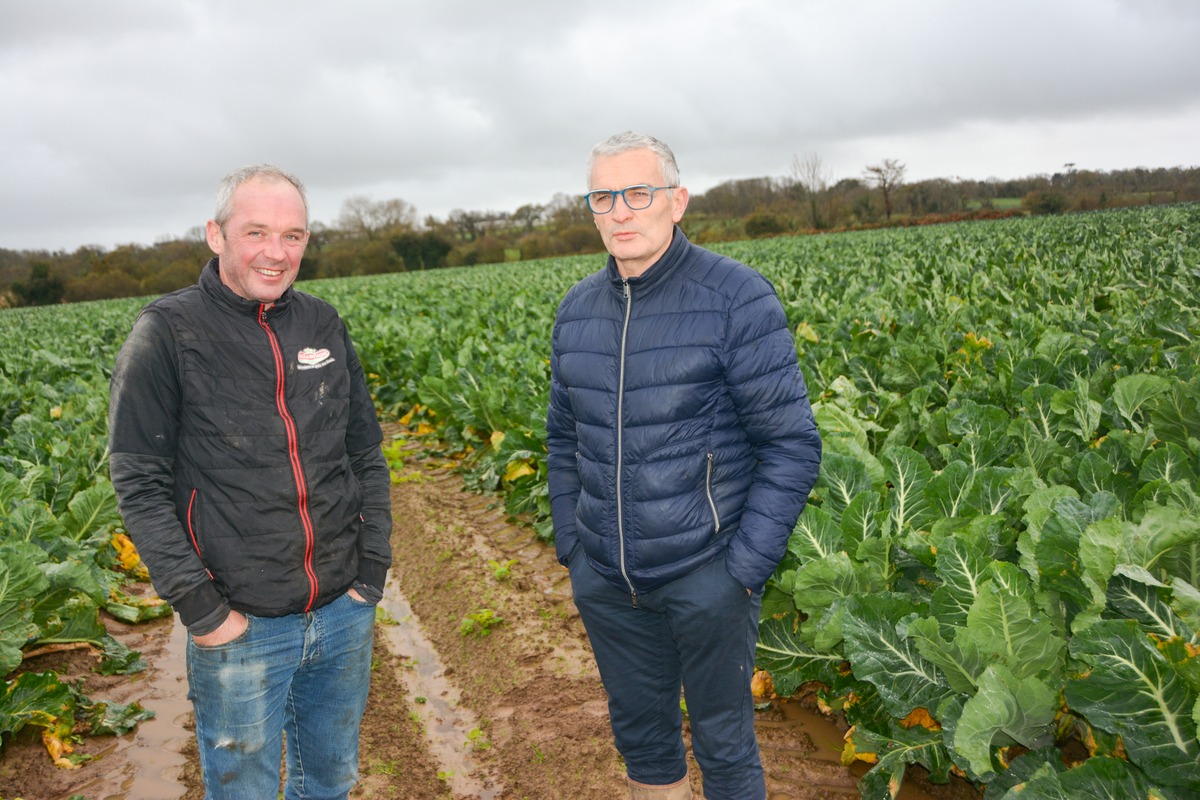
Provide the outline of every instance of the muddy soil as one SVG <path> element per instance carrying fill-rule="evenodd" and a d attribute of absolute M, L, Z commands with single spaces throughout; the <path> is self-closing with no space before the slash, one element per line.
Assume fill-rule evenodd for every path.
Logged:
<path fill-rule="evenodd" d="M 374 675 L 361 738 L 360 781 L 351 798 L 425 800 L 605 800 L 627 796 L 622 761 L 612 745 L 604 694 L 581 621 L 571 599 L 567 573 L 528 528 L 508 521 L 491 499 L 461 491 L 461 482 L 445 464 L 414 458 L 398 474 L 393 490 L 395 563 L 378 618 Z M 133 628 L 109 621 L 115 635 L 142 652 L 151 668 L 133 677 L 104 677 L 90 671 L 100 658 L 83 649 L 28 660 L 23 669 L 53 669 L 84 680 L 91 696 L 122 702 L 137 700 L 158 714 L 128 736 L 85 739 L 77 750 L 99 756 L 76 771 L 53 767 L 35 731 L 23 731 L 0 750 L 0 800 L 198 800 L 202 798 L 183 669 L 183 636 L 179 626 L 168 620 Z M 756 724 L 772 799 L 827 800 L 858 798 L 854 777 L 863 770 L 843 767 L 838 760 L 841 730 L 802 698 L 773 699 Z M 918 769 L 909 769 L 901 800 L 978 800 L 979 794 L 965 784 L 932 785 Z M 700 772 L 693 762 L 690 777 L 697 797 L 701 797 Z"/>

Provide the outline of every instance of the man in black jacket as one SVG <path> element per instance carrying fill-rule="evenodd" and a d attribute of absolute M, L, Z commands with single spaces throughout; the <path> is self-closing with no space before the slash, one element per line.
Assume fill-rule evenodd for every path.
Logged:
<path fill-rule="evenodd" d="M 277 797 L 283 735 L 287 731 L 287 798 L 345 798 L 357 779 L 359 728 L 367 697 L 375 613 L 391 558 L 389 472 L 380 447 L 382 436 L 364 374 L 344 324 L 330 304 L 292 288 L 309 236 L 306 198 L 299 180 L 271 165 L 257 165 L 232 172 L 218 187 L 216 216 L 206 224 L 207 241 L 216 256 L 204 267 L 197 285 L 161 297 L 144 308 L 117 357 L 111 385 L 110 470 L 123 517 L 159 595 L 172 605 L 188 629 L 187 668 L 203 777 L 209 800 Z"/>

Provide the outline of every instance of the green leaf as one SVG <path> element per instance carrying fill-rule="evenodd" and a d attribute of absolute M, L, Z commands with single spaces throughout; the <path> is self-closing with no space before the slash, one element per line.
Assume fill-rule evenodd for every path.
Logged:
<path fill-rule="evenodd" d="M 879 493 L 872 491 L 862 493 L 856 497 L 842 514 L 841 527 L 845 538 L 847 550 L 850 550 L 858 544 L 881 536 L 884 516 L 882 512 L 883 500 Z"/>
<path fill-rule="evenodd" d="M 1018 395 L 1028 387 L 1046 385 L 1055 387 L 1058 377 L 1058 371 L 1054 364 L 1048 360 L 1039 356 L 1025 358 L 1018 362 L 1014 368 L 1011 381 L 1011 392 Z"/>
<path fill-rule="evenodd" d="M 1053 395 L 1051 408 L 1054 412 L 1064 418 L 1059 425 L 1077 436 L 1085 443 L 1089 443 L 1094 439 L 1101 420 L 1102 405 L 1088 397 L 1088 387 L 1085 381 L 1077 378 L 1072 389 L 1061 390 Z"/>
<path fill-rule="evenodd" d="M 1011 508 L 1019 493 L 1011 483 L 1010 478 L 1017 470 L 1001 467 L 988 467 L 975 472 L 967 500 L 967 506 L 982 516 L 997 515 Z"/>
<path fill-rule="evenodd" d="M 1067 641 L 1048 620 L 1036 616 L 1029 599 L 1033 592 L 1028 579 L 1013 563 L 995 562 L 992 567 L 993 579 L 984 582 L 967 618 L 967 629 L 980 652 L 989 655 L 1018 677 L 1036 676 L 1061 678 Z"/>
<path fill-rule="evenodd" d="M 975 470 L 964 461 L 952 461 L 940 472 L 931 478 L 925 491 L 927 500 L 932 513 L 944 517 L 956 517 L 970 509 L 968 499 L 975 475 Z"/>
<path fill-rule="evenodd" d="M 1133 565 L 1121 565 L 1116 568 L 1107 589 L 1107 608 L 1112 615 L 1135 620 L 1142 629 L 1163 640 L 1178 639 L 1197 644 L 1196 631 L 1186 624 L 1174 611 L 1170 605 L 1173 593 L 1170 586 L 1159 581 L 1144 568 Z"/>
<path fill-rule="evenodd" d="M 891 531 L 895 534 L 903 534 L 909 531 L 923 529 L 931 520 L 933 516 L 925 496 L 925 490 L 932 477 L 932 471 L 926 459 L 910 447 L 892 447 L 884 451 L 883 456 L 886 466 L 886 474 L 891 487 L 885 501 Z"/>
<path fill-rule="evenodd" d="M 911 599 L 902 595 L 889 594 L 850 598 L 846 604 L 846 613 L 842 623 L 845 656 L 850 661 L 856 677 L 874 684 L 889 714 L 899 719 L 905 717 L 917 707 L 935 710 L 942 700 L 951 695 L 951 691 L 935 666 L 921 655 L 915 643 L 905 638 L 897 629 L 905 618 L 920 613 L 921 609 L 912 605 Z"/>
<path fill-rule="evenodd" d="M 804 683 L 815 680 L 831 685 L 835 682 L 838 669 L 843 659 L 836 653 L 824 652 L 803 641 L 798 629 L 795 615 L 769 619 L 761 622 L 756 662 L 773 676 L 776 693 L 784 697 L 790 696 Z"/>
<path fill-rule="evenodd" d="M 1200 439 L 1200 375 L 1190 379 L 1186 384 L 1174 383 L 1168 391 L 1154 397 L 1149 403 L 1151 420 L 1156 434 L 1162 440 L 1186 447 L 1190 441 Z"/>
<path fill-rule="evenodd" d="M 1162 798 L 1150 777 L 1124 760 L 1108 757 L 1097 757 L 1088 759 L 1078 766 L 1068 769 L 1057 768 L 1056 760 L 1044 762 L 1044 766 L 1024 781 L 998 796 L 1000 800 L 1081 800 L 1129 800 L 1133 798 Z M 993 787 L 989 783 L 989 797 Z"/>
<path fill-rule="evenodd" d="M 1066 698 L 1072 710 L 1084 716 L 1092 725 L 1122 736 L 1130 760 L 1164 785 L 1181 787 L 1200 793 L 1200 751 L 1195 713 L 1197 694 L 1163 656 L 1134 620 L 1105 620 L 1077 633 L 1070 645 L 1071 655 L 1089 666 L 1086 671 L 1066 683 Z"/>
<path fill-rule="evenodd" d="M 859 580 L 854 566 L 845 552 L 837 552 L 802 564 L 796 568 L 792 587 L 793 599 L 798 609 L 811 617 L 817 616 L 839 598 L 855 596 L 860 590 Z"/>
<path fill-rule="evenodd" d="M 112 483 L 102 481 L 73 496 L 68 504 L 69 513 L 60 521 L 70 537 L 77 541 L 89 536 L 105 537 L 122 524 Z"/>
<path fill-rule="evenodd" d="M 835 520 L 840 520 L 845 510 L 859 495 L 873 491 L 873 486 L 865 465 L 856 458 L 834 452 L 822 455 L 818 485 L 823 491 L 826 509 Z"/>
<path fill-rule="evenodd" d="M 0 694 L 0 735 L 16 733 L 28 723 L 42 727 L 62 738 L 69 735 L 74 725 L 73 702 L 69 687 L 53 672 L 39 673 L 24 673 L 15 680 L 6 683 L 3 694 Z"/>
<path fill-rule="evenodd" d="M 944 626 L 962 626 L 966 624 L 968 612 L 977 599 L 982 584 L 986 581 L 992 559 L 980 543 L 970 537 L 945 539 L 938 547 L 936 566 L 936 572 L 941 584 L 933 593 L 931 609 L 936 617 Z"/>
<path fill-rule="evenodd" d="M 1171 383 L 1168 379 L 1158 375 L 1144 374 L 1136 374 L 1123 377 L 1116 381 L 1112 390 L 1112 397 L 1121 415 L 1134 431 L 1142 430 L 1139 421 L 1142 417 L 1142 408 L 1153 398 L 1169 390 Z"/>
<path fill-rule="evenodd" d="M 950 416 L 947 426 L 948 432 L 959 440 L 953 449 L 958 460 L 962 460 L 975 470 L 993 465 L 1002 455 L 1005 449 L 1005 440 L 1010 420 L 1009 414 L 1005 410 L 995 406 L 979 404 L 965 399 Z"/>
<path fill-rule="evenodd" d="M 1168 443 L 1153 450 L 1142 463 L 1139 473 L 1139 480 L 1145 483 L 1158 479 L 1171 483 L 1177 481 L 1194 481 L 1196 476 L 1190 464 L 1187 452 L 1181 447 L 1174 443 Z"/>
<path fill-rule="evenodd" d="M 800 517 L 789 539 L 788 551 L 803 563 L 813 560 L 818 560 L 843 550 L 842 533 L 836 522 L 823 508 L 812 505 L 807 505 Z"/>
<path fill-rule="evenodd" d="M 1004 665 L 994 664 L 988 666 L 980 677 L 978 693 L 966 702 L 954 732 L 954 749 L 965 759 L 976 776 L 984 780 L 995 771 L 992 756 L 992 746 L 1005 746 L 1015 742 L 1030 749 L 1053 742 L 1055 729 L 1054 722 L 1058 705 L 1057 692 L 1043 681 L 1032 677 L 1019 677 Z"/>
<path fill-rule="evenodd" d="M 23 543 L 11 543 L 0 546 L 0 676 L 7 675 L 22 662 L 21 648 L 36 637 L 38 629 L 34 621 L 34 604 L 49 583 L 39 566 L 46 556 L 35 546 Z"/>
<path fill-rule="evenodd" d="M 87 727 L 89 733 L 94 736 L 103 735 L 122 736 L 142 722 L 155 717 L 155 711 L 144 708 L 137 702 L 126 704 L 93 701 L 80 693 L 75 692 L 78 720 Z"/>
<path fill-rule="evenodd" d="M 858 782 L 859 796 L 865 800 L 893 800 L 900 791 L 907 765 L 916 764 L 926 767 L 935 783 L 947 783 L 951 761 L 940 731 L 917 726 L 907 728 L 892 722 L 886 732 L 876 732 L 862 725 L 856 725 L 850 738 L 856 754 L 874 753 L 879 760 Z"/>
<path fill-rule="evenodd" d="M 950 641 L 942 636 L 938 620 L 932 616 L 910 622 L 907 629 L 908 637 L 913 641 L 921 655 L 940 669 L 949 687 L 954 691 L 964 695 L 973 695 L 977 690 L 977 680 L 990 661 L 990 657 L 981 652 L 972 637 L 966 636 Z"/>
<path fill-rule="evenodd" d="M 1061 498 L 1054 504 L 1053 511 L 1042 525 L 1041 536 L 1036 548 L 1036 567 L 1040 589 L 1053 591 L 1060 597 L 1066 609 L 1068 624 L 1080 613 L 1098 614 L 1103 606 L 1103 593 L 1107 575 L 1100 582 L 1092 575 L 1080 569 L 1080 543 L 1087 526 L 1114 513 L 1120 505 L 1110 494 L 1098 493 L 1090 498 L 1087 504 L 1069 497 Z"/>
<path fill-rule="evenodd" d="M 1153 507 L 1146 510 L 1140 522 L 1135 523 L 1124 520 L 1110 519 L 1095 523 L 1096 530 L 1108 537 L 1107 548 L 1111 551 L 1104 563 L 1126 563 L 1142 566 L 1162 579 L 1178 577 L 1194 585 L 1200 584 L 1200 515 L 1193 515 L 1173 507 Z M 1092 550 L 1084 550 L 1083 555 L 1088 558 L 1086 563 L 1090 568 L 1092 560 L 1099 560 L 1099 555 L 1092 559 Z M 1097 573 L 1095 577 L 1107 581 L 1110 574 Z"/>

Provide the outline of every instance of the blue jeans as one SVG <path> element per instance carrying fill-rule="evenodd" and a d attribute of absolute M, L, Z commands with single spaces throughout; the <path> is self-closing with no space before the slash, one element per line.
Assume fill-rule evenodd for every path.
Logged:
<path fill-rule="evenodd" d="M 342 800 L 357 781 L 359 728 L 366 705 L 373 647 L 374 606 L 344 595 L 314 612 L 273 618 L 248 616 L 248 628 L 237 640 L 215 647 L 197 647 L 189 636 L 187 654 L 189 697 L 193 704 L 202 774 L 208 800 L 274 800 L 279 794 L 283 731 L 287 734 L 287 780 L 284 796 L 287 800 Z"/>
<path fill-rule="evenodd" d="M 727 572 L 723 555 L 692 573 L 652 592 L 639 593 L 636 609 L 628 592 L 611 584 L 592 569 L 582 551 L 569 559 L 574 600 L 586 627 L 609 702 L 610 719 L 617 748 L 625 760 L 628 777 L 640 783 L 658 785 L 672 784 L 686 776 L 686 751 L 682 737 L 681 685 L 685 698 L 691 727 L 693 752 L 702 771 L 705 797 L 711 800 L 764 800 L 765 782 L 754 727 L 751 686 L 762 594 L 749 595 Z"/>

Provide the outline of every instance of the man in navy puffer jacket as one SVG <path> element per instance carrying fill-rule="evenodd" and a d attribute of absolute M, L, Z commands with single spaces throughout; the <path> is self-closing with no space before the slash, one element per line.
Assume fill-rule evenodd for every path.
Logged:
<path fill-rule="evenodd" d="M 590 157 L 587 201 L 610 256 L 605 268 L 574 285 L 559 306 L 553 335 L 551 396 L 547 419 L 550 493 L 558 559 L 570 569 L 574 598 L 590 637 L 606 690 L 616 745 L 625 760 L 632 798 L 689 798 L 679 687 L 683 686 L 694 746 L 708 800 L 753 800 L 766 796 L 750 694 L 762 590 L 784 554 L 791 533 L 817 477 L 822 448 L 785 314 L 771 284 L 753 269 L 690 243 L 677 226 L 689 201 L 670 148 L 652 137 L 627 131 L 597 144 Z"/>

